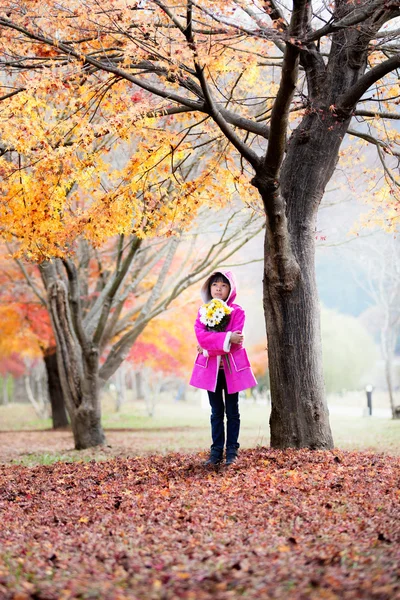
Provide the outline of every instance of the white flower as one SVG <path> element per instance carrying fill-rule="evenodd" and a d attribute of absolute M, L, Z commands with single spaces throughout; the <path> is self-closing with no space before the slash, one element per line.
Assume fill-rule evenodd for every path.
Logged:
<path fill-rule="evenodd" d="M 215 326 L 220 324 L 225 319 L 229 316 L 234 309 L 230 307 L 223 301 L 219 299 L 213 299 L 207 303 L 202 305 L 199 310 L 199 318 L 201 323 L 211 328 Z"/>

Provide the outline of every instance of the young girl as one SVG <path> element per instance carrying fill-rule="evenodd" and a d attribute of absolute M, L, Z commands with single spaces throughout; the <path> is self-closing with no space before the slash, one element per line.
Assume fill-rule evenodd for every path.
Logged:
<path fill-rule="evenodd" d="M 207 303 L 214 299 L 219 299 L 224 301 L 232 311 L 224 331 L 214 331 L 202 323 L 200 310 L 195 323 L 195 331 L 198 343 L 198 352 L 190 381 L 191 386 L 207 390 L 211 407 L 211 426 L 212 442 L 210 456 L 206 464 L 217 464 L 222 461 L 225 439 L 224 412 L 227 418 L 226 453 L 226 464 L 232 464 L 236 459 L 239 446 L 238 440 L 240 425 L 240 419 L 238 402 L 239 398 L 239 391 L 255 386 L 257 383 L 250 366 L 246 351 L 243 346 L 243 330 L 245 319 L 245 314 L 243 308 L 234 302 L 236 295 L 236 284 L 232 271 L 219 271 L 213 273 L 202 286 L 201 291 L 202 300 Z"/>

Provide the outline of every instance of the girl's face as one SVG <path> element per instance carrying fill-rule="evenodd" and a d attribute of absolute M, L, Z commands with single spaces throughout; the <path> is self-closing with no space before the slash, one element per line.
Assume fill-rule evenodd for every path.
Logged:
<path fill-rule="evenodd" d="M 230 285 L 222 281 L 217 281 L 212 283 L 210 288 L 211 296 L 214 300 L 214 298 L 220 299 L 224 301 L 227 299 L 230 293 Z"/>

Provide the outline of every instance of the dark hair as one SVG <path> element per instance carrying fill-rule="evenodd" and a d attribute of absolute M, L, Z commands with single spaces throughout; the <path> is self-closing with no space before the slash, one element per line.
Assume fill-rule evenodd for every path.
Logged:
<path fill-rule="evenodd" d="M 218 282 L 222 282 L 228 284 L 231 289 L 231 285 L 230 282 L 226 276 L 221 273 L 217 272 L 218 273 L 213 274 L 210 278 L 208 286 L 209 292 L 211 292 L 211 287 L 213 283 Z"/>

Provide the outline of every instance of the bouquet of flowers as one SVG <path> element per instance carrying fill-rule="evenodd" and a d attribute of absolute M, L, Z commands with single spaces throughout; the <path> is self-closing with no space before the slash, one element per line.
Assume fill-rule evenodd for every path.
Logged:
<path fill-rule="evenodd" d="M 230 319 L 230 315 L 234 309 L 228 306 L 223 300 L 217 299 L 213 299 L 200 307 L 200 322 L 204 324 L 209 331 L 213 331 L 220 332 L 224 331 Z"/>

